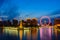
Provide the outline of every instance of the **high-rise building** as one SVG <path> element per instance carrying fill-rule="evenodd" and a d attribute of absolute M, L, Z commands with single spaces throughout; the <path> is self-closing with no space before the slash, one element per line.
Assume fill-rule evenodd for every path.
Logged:
<path fill-rule="evenodd" d="M 9 20 L 4 20 L 3 23 L 5 27 L 7 27 L 11 26 L 11 21 Z"/>
<path fill-rule="evenodd" d="M 15 27 L 19 26 L 18 25 L 18 20 L 14 19 L 13 20 L 12 22 L 14 23 L 12 25 Z"/>
<path fill-rule="evenodd" d="M 11 26 L 11 21 L 9 20 L 7 20 L 7 26 Z"/>

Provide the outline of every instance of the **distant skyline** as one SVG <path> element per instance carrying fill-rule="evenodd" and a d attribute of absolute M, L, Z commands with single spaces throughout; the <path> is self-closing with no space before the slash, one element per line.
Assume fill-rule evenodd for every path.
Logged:
<path fill-rule="evenodd" d="M 17 17 L 27 18 L 29 17 L 32 18 L 36 17 L 47 16 L 45 15 L 50 16 L 52 15 L 53 16 L 52 13 L 58 10 L 60 10 L 60 0 L 0 0 L 0 16 L 4 15 L 2 16 L 9 16 L 7 17 L 11 19 L 12 18 L 19 18 Z M 56 14 L 56 15 L 54 13 L 54 16 L 57 16 L 60 15 L 60 14 Z M 51 15 L 50 15 L 50 14 L 51 14 Z"/>

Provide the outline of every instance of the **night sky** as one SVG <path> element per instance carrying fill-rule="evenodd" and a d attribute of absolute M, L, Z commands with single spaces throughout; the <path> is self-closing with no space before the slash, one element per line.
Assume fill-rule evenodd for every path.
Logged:
<path fill-rule="evenodd" d="M 21 19 L 25 18 L 29 18 L 28 17 L 32 18 L 36 17 L 47 16 L 45 15 L 52 17 L 56 16 L 60 16 L 60 0 L 0 0 L 0 16 L 1 18 L 5 18 L 6 17 L 8 19 L 18 18 L 16 19 L 23 18 Z"/>

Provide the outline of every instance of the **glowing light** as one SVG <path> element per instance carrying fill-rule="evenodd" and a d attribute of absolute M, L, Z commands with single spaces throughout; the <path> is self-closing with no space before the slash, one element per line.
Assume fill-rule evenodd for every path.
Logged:
<path fill-rule="evenodd" d="M 32 33 L 31 31 L 32 35 L 31 33 L 32 39 L 33 40 L 37 40 L 38 35 L 38 31 L 37 28 L 35 28 L 31 29 Z"/>
<path fill-rule="evenodd" d="M 22 40 L 23 32 L 23 30 L 19 30 L 20 40 Z M 20 27 L 22 29 L 23 28 L 22 24 L 22 20 L 20 23 L 19 29 Z"/>
<path fill-rule="evenodd" d="M 49 22 L 47 25 L 49 25 L 51 21 L 50 19 L 51 18 L 47 16 L 43 16 L 40 18 L 40 22 L 41 26 L 44 26 L 44 24 L 42 24 L 42 19 L 44 18 L 48 18 Z"/>
<path fill-rule="evenodd" d="M 52 37 L 52 28 L 50 27 L 48 28 L 44 27 L 46 28 L 41 27 L 40 30 L 40 39 L 43 40 L 44 39 L 45 40 L 49 39 L 47 40 L 51 40 L 52 39 L 51 35 Z M 47 36 L 46 37 L 46 35 L 47 35 Z"/>
<path fill-rule="evenodd" d="M 18 36 L 18 32 L 17 28 L 11 27 L 4 27 L 3 31 L 4 29 L 4 33 L 15 36 L 15 35 Z"/>
<path fill-rule="evenodd" d="M 24 30 L 24 35 L 27 36 L 27 40 L 30 40 L 31 33 L 29 29 L 30 28 L 23 28 L 27 30 Z M 28 35 L 25 35 L 26 34 Z"/>
<path fill-rule="evenodd" d="M 25 34 L 30 32 L 29 28 L 23 28 L 27 30 L 24 30 L 24 36 Z"/>
<path fill-rule="evenodd" d="M 58 29 L 58 26 L 60 26 L 60 24 L 56 24 L 54 27 L 55 32 L 54 30 L 56 37 L 57 37 L 58 33 L 57 35 L 58 30 L 60 33 L 60 29 Z"/>

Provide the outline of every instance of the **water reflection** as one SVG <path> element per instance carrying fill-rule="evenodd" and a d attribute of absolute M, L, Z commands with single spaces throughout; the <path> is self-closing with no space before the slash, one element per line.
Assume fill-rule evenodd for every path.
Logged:
<path fill-rule="evenodd" d="M 18 30 L 18 28 L 14 28 L 14 27 L 4 27 L 3 32 L 2 34 L 0 34 L 0 38 L 1 40 L 38 40 L 38 36 L 40 40 L 40 37 L 41 36 L 40 33 L 43 33 L 40 31 L 41 29 L 39 28 L 39 30 L 37 28 L 31 28 L 29 29 L 29 28 L 24 28 L 24 30 Z M 52 37 L 52 35 L 54 35 L 54 33 L 53 34 L 51 34 L 52 39 L 51 40 L 53 39 L 54 40 L 56 39 L 54 38 L 55 36 Z M 57 35 L 58 36 L 58 35 Z M 54 38 L 54 39 L 53 38 Z M 60 39 L 60 38 L 59 38 Z"/>
<path fill-rule="evenodd" d="M 4 27 L 3 32 L 4 33 L 0 34 L 0 40 L 19 40 L 18 33 L 18 32 L 17 28 L 9 27 Z"/>
<path fill-rule="evenodd" d="M 30 40 L 31 40 L 31 32 L 29 28 L 23 28 L 25 29 L 24 32 L 24 36 L 28 37 L 25 39 Z M 25 36 L 25 34 L 26 34 L 26 35 Z"/>
<path fill-rule="evenodd" d="M 38 29 L 36 28 L 32 28 L 31 31 L 32 40 L 37 40 L 38 34 Z"/>

